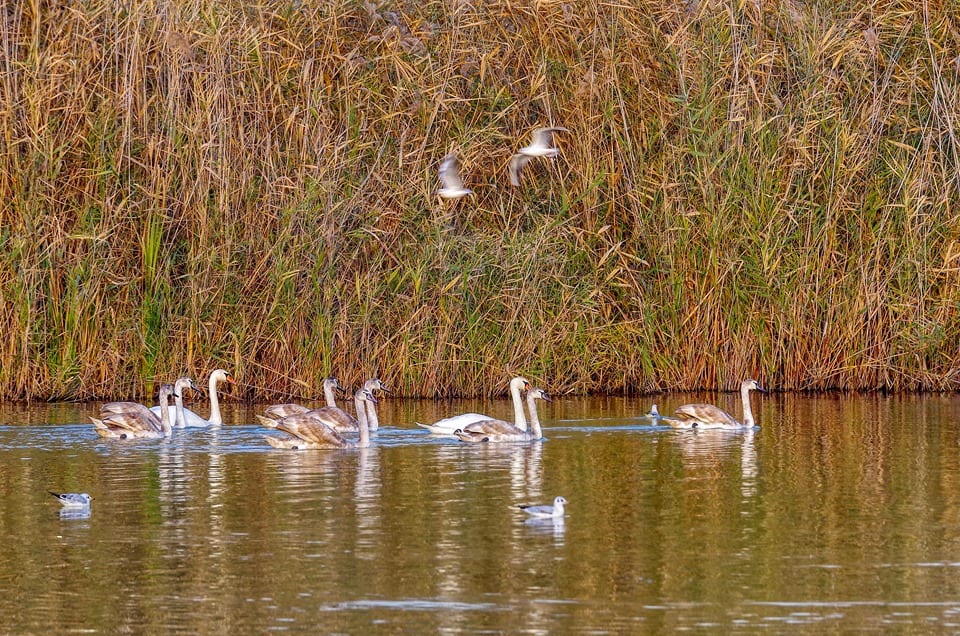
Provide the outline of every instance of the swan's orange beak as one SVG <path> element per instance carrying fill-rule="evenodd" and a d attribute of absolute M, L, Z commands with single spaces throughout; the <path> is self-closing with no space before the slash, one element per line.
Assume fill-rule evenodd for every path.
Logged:
<path fill-rule="evenodd" d="M 234 385 L 236 385 L 236 382 L 232 376 L 233 375 L 227 374 L 226 376 L 226 380 L 229 384 Z"/>

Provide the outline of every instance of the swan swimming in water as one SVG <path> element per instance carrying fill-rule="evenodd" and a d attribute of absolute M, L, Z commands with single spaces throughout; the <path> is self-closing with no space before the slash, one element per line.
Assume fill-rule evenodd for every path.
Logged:
<path fill-rule="evenodd" d="M 751 428 L 755 426 L 755 422 L 750 401 L 750 391 L 766 392 L 756 380 L 748 379 L 741 383 L 740 390 L 743 413 L 743 423 L 739 422 L 728 413 L 713 405 L 707 404 L 686 404 L 677 408 L 672 418 L 662 418 L 671 425 L 680 428 L 721 428 L 730 429 Z"/>
<path fill-rule="evenodd" d="M 326 401 L 326 406 L 313 409 L 297 404 L 285 404 L 271 405 L 265 409 L 266 417 L 257 416 L 262 424 L 271 428 L 275 427 L 270 421 L 277 422 L 282 418 L 297 414 L 309 415 L 338 432 L 359 432 L 359 424 L 357 419 L 337 406 L 335 398 L 335 391 L 344 389 L 335 377 L 327 377 L 323 383 L 323 389 Z"/>
<path fill-rule="evenodd" d="M 312 409 L 296 403 L 277 404 L 269 406 L 265 409 L 265 416 L 257 416 L 258 420 L 266 427 L 275 428 L 277 423 L 281 418 L 296 414 L 312 414 L 312 416 L 338 432 L 359 432 L 358 420 L 338 407 L 335 398 L 335 390 L 344 390 L 336 378 L 330 377 L 324 380 L 323 388 L 327 406 Z M 368 401 L 366 404 L 369 432 L 376 432 L 379 427 L 379 419 L 374 403 Z M 373 394 L 377 389 L 387 393 L 391 391 L 377 378 L 368 379 L 362 386 Z"/>
<path fill-rule="evenodd" d="M 371 432 L 376 432 L 379 428 L 379 419 L 375 402 L 366 401 L 366 413 L 368 421 L 368 425 Z M 375 391 L 381 391 L 387 394 L 391 392 L 383 382 L 378 378 L 371 378 L 364 383 L 362 388 L 366 389 L 376 397 Z"/>
<path fill-rule="evenodd" d="M 199 390 L 191 378 L 184 376 L 177 379 L 174 385 L 175 411 L 175 416 L 173 420 L 173 426 L 176 428 L 183 428 L 186 426 L 185 421 L 185 409 L 183 401 L 184 390 L 189 388 L 195 391 Z M 159 417 L 162 416 L 160 404 L 150 407 L 150 411 Z"/>
<path fill-rule="evenodd" d="M 145 406 L 135 402 L 112 402 L 103 405 L 100 410 L 100 419 L 91 417 L 97 433 L 102 437 L 116 439 L 143 439 L 169 437 L 172 433 L 172 417 L 170 413 L 169 400 L 175 393 L 173 385 L 161 383 L 159 397 L 161 415 L 158 417 Z"/>
<path fill-rule="evenodd" d="M 487 415 L 476 413 L 465 413 L 439 420 L 431 424 L 423 424 L 417 421 L 417 425 L 428 430 L 433 434 L 442 435 L 453 435 L 456 430 L 463 429 L 471 423 L 495 419 Z M 529 381 L 522 377 L 514 377 L 510 383 L 510 391 L 514 408 L 514 425 L 522 430 L 527 430 L 527 424 L 523 406 L 522 392 L 530 387 Z"/>
<path fill-rule="evenodd" d="M 230 373 L 223 369 L 216 369 L 210 374 L 208 382 L 208 388 L 210 399 L 210 417 L 206 419 L 191 410 L 187 408 L 183 408 L 184 424 L 185 427 L 197 427 L 222 426 L 222 418 L 220 410 L 218 394 L 218 384 L 225 382 L 232 385 L 237 384 Z"/>
<path fill-rule="evenodd" d="M 553 401 L 546 392 L 538 387 L 528 391 L 526 399 L 530 413 L 531 429 L 527 431 L 505 421 L 492 419 L 472 423 L 461 429 L 455 431 L 454 435 L 462 441 L 471 442 L 503 442 L 530 441 L 542 439 L 542 431 L 535 401 L 539 398 L 549 402 Z"/>
<path fill-rule="evenodd" d="M 519 505 L 518 507 L 526 513 L 534 517 L 551 518 L 563 517 L 565 513 L 564 505 L 568 503 L 564 497 L 559 496 L 555 498 L 552 506 L 539 505 L 535 506 L 531 505 Z"/>
<path fill-rule="evenodd" d="M 272 404 L 264 410 L 266 417 L 275 420 L 295 414 L 308 412 L 313 409 L 297 403 Z M 322 387 L 327 407 L 337 408 L 335 392 L 343 389 L 336 377 L 326 377 L 322 383 Z"/>
<path fill-rule="evenodd" d="M 355 393 L 354 400 L 358 416 L 360 436 L 357 442 L 348 441 L 339 433 L 309 413 L 294 414 L 280 419 L 276 426 L 277 430 L 287 434 L 283 437 L 264 436 L 274 448 L 298 450 L 352 448 L 366 448 L 371 444 L 365 406 L 366 401 L 376 402 L 376 398 L 366 389 L 361 388 Z"/>

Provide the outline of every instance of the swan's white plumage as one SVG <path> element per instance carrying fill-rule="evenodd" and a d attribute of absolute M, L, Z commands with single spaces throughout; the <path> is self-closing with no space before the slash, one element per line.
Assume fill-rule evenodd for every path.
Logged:
<path fill-rule="evenodd" d="M 432 433 L 438 435 L 453 435 L 456 430 L 463 429 L 472 423 L 494 419 L 488 415 L 477 413 L 464 413 L 439 420 L 431 424 L 424 424 L 417 422 L 417 425 L 428 430 Z M 527 424 L 523 408 L 522 392 L 529 387 L 529 383 L 524 377 L 513 377 L 510 383 L 510 392 L 513 403 L 515 424 L 518 428 L 526 430 Z"/>
<path fill-rule="evenodd" d="M 219 404 L 218 389 L 219 384 L 225 382 L 229 384 L 237 384 L 230 373 L 223 369 L 216 369 L 210 375 L 208 381 L 208 388 L 210 399 L 210 414 L 209 418 L 204 418 L 188 408 L 184 408 L 184 426 L 189 427 L 197 427 L 222 426 L 222 418 Z"/>
<path fill-rule="evenodd" d="M 454 433 L 457 438 L 468 442 L 505 442 L 538 440 L 542 438 L 542 430 L 536 406 L 536 399 L 552 401 L 548 394 L 540 388 L 535 388 L 528 391 L 526 399 L 530 415 L 531 430 L 524 430 L 506 421 L 490 419 L 472 423 Z"/>

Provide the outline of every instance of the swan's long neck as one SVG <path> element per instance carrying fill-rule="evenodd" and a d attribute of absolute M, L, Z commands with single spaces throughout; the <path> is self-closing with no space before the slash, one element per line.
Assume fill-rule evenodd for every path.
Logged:
<path fill-rule="evenodd" d="M 335 390 L 333 384 L 325 382 L 323 386 L 324 393 L 327 407 L 336 408 Z"/>
<path fill-rule="evenodd" d="M 538 440 L 542 438 L 542 430 L 540 422 L 535 398 L 532 392 L 527 397 L 527 401 L 530 414 L 530 427 L 531 439 Z"/>
<path fill-rule="evenodd" d="M 511 385 L 511 392 L 514 406 L 515 416 L 515 425 L 520 429 L 526 431 L 528 427 L 523 405 L 523 400 L 521 395 L 522 387 L 518 384 Z"/>
<path fill-rule="evenodd" d="M 222 425 L 222 418 L 220 410 L 219 400 L 217 390 L 217 379 L 215 374 L 211 374 L 208 383 L 208 389 L 210 397 L 210 415 L 208 420 L 211 425 L 218 426 Z"/>
<path fill-rule="evenodd" d="M 743 424 L 746 426 L 751 427 L 755 426 L 755 422 L 751 407 L 750 394 L 750 388 L 745 385 L 741 387 L 741 395 L 743 410 Z"/>
<path fill-rule="evenodd" d="M 175 396 L 176 417 L 174 425 L 179 428 L 185 428 L 185 419 L 183 399 L 182 396 L 184 387 L 178 386 Z"/>
<path fill-rule="evenodd" d="M 172 433 L 172 427 L 170 417 L 169 399 L 170 395 L 166 392 L 159 397 L 161 398 L 159 403 L 161 415 L 160 419 L 161 421 L 161 429 L 164 435 L 169 437 Z"/>
<path fill-rule="evenodd" d="M 369 431 L 377 431 L 379 427 L 379 422 L 376 405 L 371 402 L 365 402 L 366 410 L 366 416 L 368 420 Z"/>
<path fill-rule="evenodd" d="M 358 393 L 355 397 L 355 408 L 357 415 L 360 436 L 357 445 L 358 448 L 365 448 L 370 446 L 370 438 L 364 398 Z"/>

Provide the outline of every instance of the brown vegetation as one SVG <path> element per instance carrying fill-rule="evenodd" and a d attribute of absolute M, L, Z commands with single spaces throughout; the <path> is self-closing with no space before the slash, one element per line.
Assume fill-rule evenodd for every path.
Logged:
<path fill-rule="evenodd" d="M 318 393 L 322 376 L 335 372 L 346 385 L 376 373 L 406 396 L 501 392 L 511 373 L 521 372 L 556 391 L 622 391 L 735 386 L 747 375 L 780 389 L 955 389 L 960 368 L 958 165 L 960 25 L 939 3 L 761 2 L 406 1 L 398 2 L 13 0 L 0 8 L 0 296 L 0 397 L 128 396 L 149 391 L 154 380 L 230 367 L 252 397 Z M 506 164 L 532 127 L 565 125 L 560 159 L 531 162 L 518 189 L 507 185 Z M 470 197 L 442 204 L 435 196 L 437 163 L 449 151 L 458 151 Z"/>

